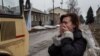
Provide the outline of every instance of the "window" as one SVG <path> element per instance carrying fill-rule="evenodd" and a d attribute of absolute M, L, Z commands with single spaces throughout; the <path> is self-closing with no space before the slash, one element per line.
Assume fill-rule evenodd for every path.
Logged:
<path fill-rule="evenodd" d="M 32 14 L 31 17 L 32 23 L 34 20 L 32 19 L 34 19 Z"/>
<path fill-rule="evenodd" d="M 0 15 L 20 15 L 21 13 L 20 0 L 0 0 Z"/>
<path fill-rule="evenodd" d="M 0 22 L 0 41 L 3 41 L 12 39 L 16 38 L 16 33 L 15 22 L 11 21 L 7 22 L 3 21 L 4 22 Z"/>

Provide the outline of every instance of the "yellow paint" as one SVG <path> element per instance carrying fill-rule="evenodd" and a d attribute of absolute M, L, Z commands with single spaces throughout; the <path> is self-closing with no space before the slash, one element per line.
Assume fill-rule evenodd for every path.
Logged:
<path fill-rule="evenodd" d="M 10 54 L 11 52 L 13 56 L 27 56 L 28 55 L 28 51 L 29 47 L 28 49 L 29 43 L 28 44 L 29 40 L 29 34 L 26 28 L 26 24 L 24 16 L 23 19 L 19 19 L 9 18 L 0 18 L 0 22 L 5 21 L 14 21 L 16 26 L 16 36 L 19 35 L 25 34 L 25 37 L 17 38 L 5 41 L 1 41 L 3 42 L 0 41 L 0 47 L 2 49 L 6 50 L 6 49 L 10 51 Z M 0 37 L 1 39 L 1 35 Z"/>

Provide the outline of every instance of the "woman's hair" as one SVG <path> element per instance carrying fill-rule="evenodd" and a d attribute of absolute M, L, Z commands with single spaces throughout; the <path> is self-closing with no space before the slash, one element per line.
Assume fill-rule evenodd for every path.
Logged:
<path fill-rule="evenodd" d="M 60 23 L 62 23 L 63 19 L 66 17 L 70 17 L 71 19 L 72 24 L 76 25 L 74 26 L 78 28 L 79 28 L 79 16 L 78 18 L 77 14 L 73 13 L 67 13 L 69 14 L 62 15 L 60 18 Z"/>

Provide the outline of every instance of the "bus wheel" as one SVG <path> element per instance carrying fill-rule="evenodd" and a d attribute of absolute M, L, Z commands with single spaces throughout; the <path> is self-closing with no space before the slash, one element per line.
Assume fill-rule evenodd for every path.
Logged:
<path fill-rule="evenodd" d="M 0 51 L 0 56 L 12 56 L 9 52 L 5 51 Z"/>

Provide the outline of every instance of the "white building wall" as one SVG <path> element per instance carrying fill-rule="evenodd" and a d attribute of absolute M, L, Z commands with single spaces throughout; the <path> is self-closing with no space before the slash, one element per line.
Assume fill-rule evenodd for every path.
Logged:
<path fill-rule="evenodd" d="M 56 9 L 55 8 L 54 13 L 59 14 L 60 14 L 60 16 L 64 14 L 67 14 L 67 12 L 61 9 Z M 53 13 L 53 9 L 52 11 L 49 12 L 52 13 Z"/>

